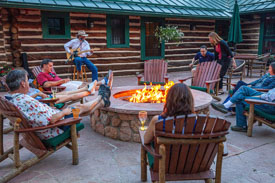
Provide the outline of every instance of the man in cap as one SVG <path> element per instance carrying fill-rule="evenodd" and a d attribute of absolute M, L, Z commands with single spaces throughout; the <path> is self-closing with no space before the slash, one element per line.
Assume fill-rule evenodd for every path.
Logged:
<path fill-rule="evenodd" d="M 78 48 L 80 52 L 85 51 L 87 51 L 87 52 L 81 54 L 74 58 L 74 64 L 76 65 L 77 71 L 78 72 L 82 71 L 81 70 L 81 65 L 85 64 L 92 73 L 92 81 L 97 80 L 98 80 L 98 70 L 96 66 L 89 60 L 86 57 L 92 55 L 92 51 L 89 51 L 87 50 L 90 50 L 90 46 L 88 42 L 84 39 L 89 35 L 87 34 L 86 34 L 84 30 L 80 30 L 79 32 L 78 30 L 77 38 L 75 39 L 73 39 L 65 44 L 64 47 L 67 53 L 73 54 L 74 51 L 70 51 L 70 48 L 72 48 L 72 50 L 77 50 Z"/>

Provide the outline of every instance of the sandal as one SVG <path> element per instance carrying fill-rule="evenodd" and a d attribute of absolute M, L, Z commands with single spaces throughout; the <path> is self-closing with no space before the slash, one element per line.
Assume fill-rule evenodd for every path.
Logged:
<path fill-rule="evenodd" d="M 105 85 L 101 84 L 103 85 L 100 85 L 98 93 L 98 95 L 101 95 L 102 97 L 103 102 L 104 100 L 104 107 L 109 107 L 111 103 L 110 102 L 111 91 L 109 87 Z"/>

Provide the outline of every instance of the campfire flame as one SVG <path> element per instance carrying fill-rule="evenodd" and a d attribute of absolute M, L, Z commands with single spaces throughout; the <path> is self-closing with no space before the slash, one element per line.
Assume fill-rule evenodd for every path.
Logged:
<path fill-rule="evenodd" d="M 130 102 L 137 103 L 165 103 L 166 101 L 166 96 L 169 88 L 173 86 L 174 85 L 174 81 L 170 81 L 164 85 L 164 90 L 161 89 L 161 85 L 158 85 L 152 86 L 152 83 L 150 83 L 151 88 L 147 90 L 147 86 L 146 83 L 144 88 L 140 90 L 136 90 L 136 93 L 132 95 L 132 96 L 129 100 Z"/>

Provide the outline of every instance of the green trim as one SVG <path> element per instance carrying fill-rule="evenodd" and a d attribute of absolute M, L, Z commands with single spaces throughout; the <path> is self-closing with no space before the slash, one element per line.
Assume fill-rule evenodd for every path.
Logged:
<path fill-rule="evenodd" d="M 129 17 L 127 16 L 113 16 L 107 15 L 107 48 L 129 48 Z M 124 18 L 125 22 L 125 28 L 124 26 L 125 34 L 125 44 L 112 44 L 112 34 L 111 23 L 111 19 L 115 17 L 118 18 L 118 17 L 120 18 Z"/>
<path fill-rule="evenodd" d="M 165 20 L 160 18 L 145 17 L 141 17 L 141 60 L 159 59 L 163 59 L 165 56 L 165 45 L 164 41 L 162 41 L 161 46 L 161 56 L 153 56 L 151 57 L 145 56 L 145 48 L 146 50 L 145 45 L 146 47 L 145 40 L 145 22 L 149 21 L 154 22 L 156 22 L 160 23 L 161 26 L 163 26 L 165 22 Z"/>
<path fill-rule="evenodd" d="M 260 55 L 262 54 L 263 42 L 264 35 L 264 31 L 265 17 L 267 16 L 263 15 L 261 16 L 260 29 L 259 39 L 258 46 L 258 54 Z"/>
<path fill-rule="evenodd" d="M 71 38 L 70 25 L 70 16 L 68 12 L 59 12 L 45 11 L 41 11 L 42 27 L 43 38 L 46 39 L 69 39 Z M 49 34 L 48 23 L 48 18 L 50 18 L 51 17 L 64 18 L 65 30 L 65 35 L 51 35 Z"/>
<path fill-rule="evenodd" d="M 113 14 L 122 15 L 146 16 L 150 16 L 159 18 L 172 17 L 190 18 L 201 19 L 214 19 L 227 20 L 231 18 L 232 17 L 224 15 L 219 16 L 199 15 L 187 15 L 171 13 L 160 13 L 144 11 L 136 12 L 138 11 L 124 10 L 118 10 L 99 8 L 93 8 L 89 7 L 87 8 L 72 6 L 50 5 L 52 6 L 46 5 L 37 4 L 29 3 L 10 3 L 12 2 L 6 3 L 0 2 L 0 6 L 2 7 L 9 8 L 24 8 L 33 9 L 46 10 L 53 11 L 72 12 L 93 13 Z"/>

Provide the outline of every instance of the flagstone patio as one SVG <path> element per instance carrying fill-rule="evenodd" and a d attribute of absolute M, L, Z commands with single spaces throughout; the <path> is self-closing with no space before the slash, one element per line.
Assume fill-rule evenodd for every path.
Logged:
<path fill-rule="evenodd" d="M 81 131 L 78 142 L 79 148 L 79 163 L 76 167 L 71 164 L 71 151 L 65 148 L 63 148 L 49 157 L 15 178 L 9 182 L 16 183 L 94 183 L 103 183 L 107 182 L 118 183 L 131 183 L 140 182 L 140 144 L 133 142 L 124 142 L 108 138 L 97 133 L 90 127 L 90 121 L 89 117 L 84 117 L 82 121 L 85 125 L 85 129 Z M 229 155 L 223 159 L 222 174 L 222 183 L 271 183 L 275 182 L 275 158 L 273 154 L 275 151 L 275 133 L 274 129 L 269 128 L 264 125 L 260 127 L 256 125 L 253 131 L 253 137 L 247 137 L 245 133 L 240 133 L 231 131 L 227 138 L 228 147 L 229 151 Z M 135 86 L 137 82 L 133 75 L 128 77 L 115 77 L 114 82 L 114 86 Z M 8 159 L 0 163 L 0 176 L 6 173 L 12 166 L 12 161 Z M 169 73 L 171 80 L 176 81 L 180 78 L 188 75 L 188 72 L 181 73 L 178 72 L 174 73 Z M 5 148 L 12 146 L 13 135 L 14 134 L 10 133 L 4 136 Z M 26 150 L 23 150 L 22 160 L 26 159 L 33 155 Z M 210 106 L 210 112 L 212 115 L 225 116 L 224 114 L 214 111 Z M 235 116 L 224 117 L 235 125 Z M 255 78 L 244 78 L 245 81 L 255 80 Z M 148 183 L 151 175 L 148 172 Z M 194 183 L 202 181 L 186 181 Z M 227 94 L 223 94 L 222 98 L 225 98 Z M 5 93 L 0 93 L 1 96 Z M 7 119 L 5 124 L 7 126 Z"/>

